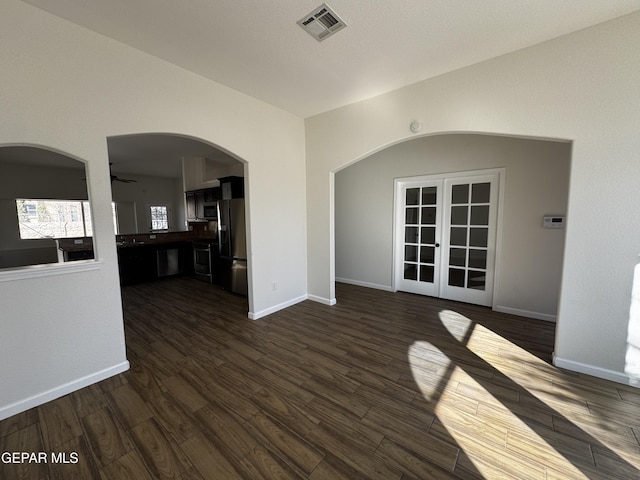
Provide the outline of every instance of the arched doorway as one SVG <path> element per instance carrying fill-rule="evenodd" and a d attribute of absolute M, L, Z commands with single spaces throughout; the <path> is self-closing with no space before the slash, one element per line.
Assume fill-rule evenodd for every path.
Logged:
<path fill-rule="evenodd" d="M 394 257 L 394 179 L 428 175 L 448 175 L 462 172 L 504 168 L 504 206 L 499 216 L 502 230 L 496 241 L 496 273 L 494 294 L 490 304 L 494 310 L 552 321 L 556 319 L 563 259 L 564 229 L 544 229 L 543 217 L 547 215 L 565 215 L 567 206 L 571 151 L 571 143 L 564 141 L 470 133 L 445 133 L 414 138 L 387 147 L 335 172 L 335 275 L 336 281 L 393 291 L 397 290 Z"/>
<path fill-rule="evenodd" d="M 201 261 L 209 267 L 209 281 L 226 287 L 227 273 L 212 275 L 213 269 L 223 271 L 228 263 L 234 266 L 234 273 L 240 272 L 243 276 L 244 290 L 229 286 L 234 292 L 247 296 L 249 306 L 252 302 L 251 291 L 246 286 L 250 281 L 250 270 L 247 266 L 246 247 L 243 255 L 234 249 L 235 256 L 225 263 L 224 242 L 246 245 L 250 235 L 244 213 L 249 204 L 245 203 L 244 186 L 248 171 L 248 164 L 223 148 L 201 139 L 183 135 L 160 133 L 148 133 L 108 137 L 109 161 L 111 165 L 111 187 L 115 210 L 121 281 L 127 283 L 139 281 L 138 268 L 126 269 L 124 257 L 130 252 L 124 250 L 134 242 L 139 245 L 140 241 L 154 243 L 166 237 L 173 243 L 178 238 L 207 245 L 208 261 Z M 164 276 L 172 275 L 176 272 L 191 272 L 198 264 L 197 259 L 203 258 L 190 250 L 184 254 L 180 249 L 163 254 L 163 268 L 168 265 L 169 270 L 162 271 Z M 233 219 L 234 225 L 232 230 L 230 217 L 225 216 L 223 205 L 226 201 L 225 188 L 230 181 L 239 186 L 231 192 L 241 216 Z M 123 281 L 127 270 L 135 276 Z M 138 258 L 138 248 L 131 260 Z M 226 254 L 231 257 L 231 246 Z M 158 270 L 161 261 L 158 255 Z"/>

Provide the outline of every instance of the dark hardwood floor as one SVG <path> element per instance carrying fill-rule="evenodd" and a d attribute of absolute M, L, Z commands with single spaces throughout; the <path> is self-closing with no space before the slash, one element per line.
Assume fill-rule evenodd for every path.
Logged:
<path fill-rule="evenodd" d="M 397 294 L 337 284 L 338 305 L 331 307 L 307 301 L 258 321 L 246 319 L 246 300 L 188 277 L 123 288 L 127 350 L 132 370 L 0 422 L 0 451 L 5 452 L 61 452 L 77 454 L 78 463 L 0 464 L 0 479 L 267 479 L 305 478 L 314 479 L 508 479 L 640 479 L 640 390 L 556 369 L 550 363 L 554 332 L 553 324 L 493 312 L 484 308 L 401 293 Z"/>

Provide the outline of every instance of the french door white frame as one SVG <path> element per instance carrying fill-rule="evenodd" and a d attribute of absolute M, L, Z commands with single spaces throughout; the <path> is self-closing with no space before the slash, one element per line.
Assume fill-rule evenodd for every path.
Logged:
<path fill-rule="evenodd" d="M 403 192 L 405 187 L 424 183 L 442 181 L 443 186 L 445 181 L 463 177 L 478 177 L 488 175 L 498 175 L 498 191 L 496 219 L 494 263 L 492 286 L 492 296 L 491 307 L 495 309 L 497 293 L 499 288 L 500 255 L 501 247 L 505 169 L 501 168 L 457 172 L 398 178 L 394 179 L 394 206 L 393 233 L 392 291 L 398 291 L 398 284 L 402 281 L 403 269 L 398 267 L 403 264 L 404 248 L 404 223 L 405 217 Z M 443 231 L 437 241 L 442 244 L 444 233 Z M 440 290 L 440 279 L 436 287 Z"/>

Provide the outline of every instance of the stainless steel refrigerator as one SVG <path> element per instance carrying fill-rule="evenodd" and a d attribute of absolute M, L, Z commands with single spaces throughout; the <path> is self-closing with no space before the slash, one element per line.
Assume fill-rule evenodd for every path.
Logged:
<path fill-rule="evenodd" d="M 223 288 L 238 294 L 247 295 L 247 264 L 246 241 L 245 206 L 244 197 L 219 201 L 220 217 L 219 215 L 218 229 L 220 249 L 220 257 L 221 279 Z"/>

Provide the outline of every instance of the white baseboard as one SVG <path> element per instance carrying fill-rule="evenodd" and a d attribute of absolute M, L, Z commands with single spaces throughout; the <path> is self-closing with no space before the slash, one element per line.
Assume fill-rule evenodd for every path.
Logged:
<path fill-rule="evenodd" d="M 385 291 L 390 292 L 394 292 L 393 288 L 389 286 L 372 283 L 349 279 L 343 278 L 337 278 L 336 276 L 335 281 L 337 282 L 349 284 L 363 287 L 376 289 Z"/>
<path fill-rule="evenodd" d="M 316 302 L 324 304 L 324 305 L 333 306 L 337 303 L 335 298 L 331 299 L 330 299 L 309 294 L 308 299 L 313 301 Z"/>
<path fill-rule="evenodd" d="M 303 295 L 296 298 L 287 301 L 269 308 L 262 310 L 258 312 L 248 312 L 248 318 L 252 320 L 257 320 L 264 317 L 294 305 L 308 299 L 308 295 Z"/>
<path fill-rule="evenodd" d="M 248 312 L 248 318 L 252 320 L 257 320 L 264 317 L 289 307 L 306 300 L 309 300 L 331 306 L 336 305 L 336 299 L 329 299 L 309 294 L 306 294 L 266 309 L 256 312 Z"/>
<path fill-rule="evenodd" d="M 493 307 L 493 310 L 499 312 L 504 313 L 536 319 L 547 321 L 555 323 L 557 319 L 556 315 L 545 314 L 543 313 L 530 311 L 508 307 L 498 305 L 498 306 Z"/>
<path fill-rule="evenodd" d="M 78 390 L 123 372 L 130 368 L 129 362 L 126 361 L 114 366 L 51 389 L 28 398 L 0 408 L 0 420 L 4 419 L 51 401 Z"/>
<path fill-rule="evenodd" d="M 557 367 L 572 371 L 615 382 L 636 387 L 640 387 L 640 383 L 638 379 L 631 377 L 623 372 L 619 372 L 565 359 L 557 357 L 554 352 L 553 359 L 553 364 Z"/>

